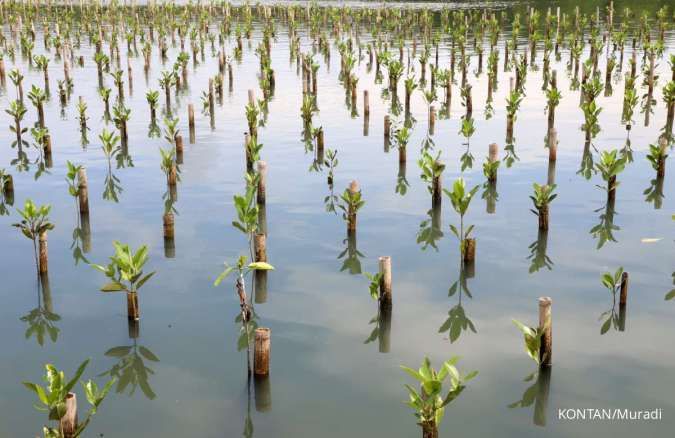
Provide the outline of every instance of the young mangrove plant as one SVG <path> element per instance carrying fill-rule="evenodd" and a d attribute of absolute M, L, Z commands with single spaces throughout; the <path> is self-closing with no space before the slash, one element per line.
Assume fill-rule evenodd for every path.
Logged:
<path fill-rule="evenodd" d="M 464 261 L 473 261 L 475 254 L 475 239 L 468 237 L 475 226 L 471 225 L 465 230 L 464 225 L 464 217 L 468 209 L 469 205 L 479 186 L 475 186 L 469 191 L 467 191 L 464 179 L 460 177 L 454 183 L 451 191 L 443 189 L 446 194 L 450 199 L 454 210 L 460 215 L 460 226 L 459 231 L 454 225 L 450 224 L 450 229 L 460 241 L 460 252 Z"/>
<path fill-rule="evenodd" d="M 492 161 L 488 157 L 483 164 L 483 173 L 489 183 L 495 183 L 497 180 L 498 171 L 500 164 L 500 160 L 496 160 Z"/>
<path fill-rule="evenodd" d="M 362 193 L 356 181 L 352 181 L 349 187 L 345 189 L 341 197 L 341 201 L 338 206 L 343 212 L 343 219 L 347 221 L 348 235 L 355 234 L 357 222 L 357 212 L 364 206 L 365 202 L 362 198 Z"/>
<path fill-rule="evenodd" d="M 28 144 L 21 136 L 27 132 L 27 127 L 22 127 L 21 123 L 25 114 L 26 114 L 27 110 L 21 100 L 14 100 L 10 102 L 10 107 L 4 111 L 11 116 L 14 124 L 9 126 L 10 131 L 16 135 L 16 140 L 11 143 L 11 147 L 16 147 L 20 148 Z"/>
<path fill-rule="evenodd" d="M 624 170 L 627 160 L 626 156 L 619 157 L 618 150 L 613 150 L 609 151 L 603 151 L 600 157 L 600 161 L 595 164 L 595 168 L 601 175 L 602 179 L 606 182 L 606 186 L 596 186 L 606 191 L 608 196 L 608 203 L 613 203 L 615 198 L 616 190 L 619 184 L 617 181 L 617 175 Z"/>
<path fill-rule="evenodd" d="M 156 111 L 158 106 L 159 96 L 159 91 L 155 90 L 148 90 L 146 93 L 146 100 L 149 106 L 150 110 L 150 115 L 152 121 L 156 120 Z"/>
<path fill-rule="evenodd" d="M 171 147 L 170 149 L 166 150 L 162 148 L 159 149 L 161 158 L 160 163 L 160 167 L 165 174 L 168 187 L 174 187 L 180 179 L 179 169 L 176 163 L 176 152 L 175 147 Z"/>
<path fill-rule="evenodd" d="M 542 347 L 542 340 L 548 328 L 545 326 L 536 328 L 527 326 L 521 322 L 513 318 L 512 321 L 524 336 L 524 341 L 525 351 L 532 360 L 540 366 L 546 362 L 547 358 Z"/>
<path fill-rule="evenodd" d="M 507 124 L 506 133 L 507 143 L 511 143 L 513 138 L 513 125 L 516 120 L 516 116 L 523 98 L 523 93 L 517 88 L 512 89 L 506 99 Z"/>
<path fill-rule="evenodd" d="M 432 197 L 432 206 L 440 206 L 442 195 L 442 174 L 445 168 L 445 164 L 440 161 L 440 152 L 434 157 L 425 150 L 418 161 L 418 164 L 422 172 L 421 179 L 427 183 L 427 188 Z"/>
<path fill-rule="evenodd" d="M 437 371 L 432 367 L 429 359 L 425 358 L 420 368 L 416 371 L 401 365 L 401 369 L 414 379 L 420 386 L 419 391 L 410 385 L 404 384 L 409 393 L 409 400 L 406 404 L 414 410 L 414 415 L 418 420 L 418 424 L 422 429 L 422 438 L 438 438 L 438 428 L 444 416 L 446 406 L 459 397 L 465 388 L 467 383 L 477 375 L 477 371 L 473 371 L 463 375 L 456 367 L 459 357 L 454 357 L 444 362 L 441 368 Z M 444 396 L 444 381 L 449 377 L 449 386 Z"/>
<path fill-rule="evenodd" d="M 45 126 L 44 104 L 47 100 L 47 95 L 45 91 L 32 84 L 31 89 L 28 93 L 28 97 L 31 102 L 35 107 L 37 111 L 38 115 L 38 126 L 44 128 Z"/>
<path fill-rule="evenodd" d="M 115 250 L 115 254 L 109 258 L 111 262 L 106 266 L 91 263 L 90 266 L 103 273 L 110 281 L 101 288 L 101 292 L 126 292 L 127 296 L 127 303 L 128 319 L 133 320 L 140 320 L 140 315 L 137 292 L 155 273 L 154 271 L 144 275 L 143 269 L 148 260 L 148 249 L 146 245 L 142 245 L 135 253 L 127 244 L 123 244 L 118 241 L 114 241 L 113 246 Z"/>
<path fill-rule="evenodd" d="M 662 142 L 664 143 L 656 145 L 652 144 L 649 145 L 649 153 L 646 157 L 657 174 L 657 179 L 662 179 L 665 175 L 665 165 L 668 154 L 666 153 L 667 149 L 666 142 Z"/>
<path fill-rule="evenodd" d="M 30 199 L 27 199 L 24 204 L 24 210 L 16 209 L 21 217 L 21 221 L 12 225 L 19 229 L 25 237 L 31 240 L 33 244 L 35 263 L 39 273 L 47 272 L 47 232 L 55 228 L 54 224 L 49 221 L 49 215 L 51 208 L 49 204 L 38 206 Z M 38 240 L 39 242 L 39 255 L 38 252 Z"/>
<path fill-rule="evenodd" d="M 246 174 L 246 189 L 243 195 L 233 195 L 234 204 L 237 215 L 237 220 L 233 221 L 232 225 L 246 235 L 248 240 L 251 258 L 253 259 L 253 238 L 258 229 L 258 221 L 259 207 L 256 201 L 256 195 L 259 177 L 257 174 Z"/>
<path fill-rule="evenodd" d="M 49 364 L 45 365 L 46 372 L 43 379 L 48 385 L 44 387 L 33 382 L 22 382 L 25 387 L 36 394 L 40 404 L 35 405 L 35 409 L 48 412 L 49 421 L 55 421 L 60 424 L 56 427 L 43 426 L 43 438 L 74 438 L 82 436 L 103 401 L 114 383 L 116 379 L 111 379 L 100 389 L 94 381 L 80 382 L 84 391 L 87 401 L 91 406 L 85 417 L 84 421 L 78 424 L 78 417 L 76 409 L 76 396 L 72 391 L 84 372 L 89 362 L 88 358 L 78 368 L 74 376 L 68 380 L 63 371 L 59 371 L 54 365 Z"/>
<path fill-rule="evenodd" d="M 252 337 L 255 327 L 250 327 L 255 324 L 252 320 L 253 312 L 252 301 L 248 302 L 245 283 L 245 276 L 252 272 L 274 270 L 273 266 L 265 262 L 258 262 L 248 263 L 247 257 L 243 255 L 239 257 L 235 266 L 231 266 L 226 263 L 223 272 L 219 274 L 214 283 L 214 286 L 219 286 L 221 282 L 233 272 L 238 273 L 235 285 L 240 304 L 240 316 L 236 319 L 242 323 L 239 345 L 241 346 L 242 340 L 247 351 L 247 356 L 248 374 L 251 375 L 251 355 L 250 348 Z"/>
<path fill-rule="evenodd" d="M 533 195 L 530 196 L 535 208 L 531 210 L 534 214 L 538 216 L 539 228 L 541 230 L 548 230 L 549 224 L 549 204 L 558 196 L 552 192 L 555 192 L 556 184 L 546 185 L 540 185 L 537 183 L 533 183 Z"/>

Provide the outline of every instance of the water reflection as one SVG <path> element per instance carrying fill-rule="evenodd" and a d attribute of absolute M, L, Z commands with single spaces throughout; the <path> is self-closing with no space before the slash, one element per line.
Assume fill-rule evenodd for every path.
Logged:
<path fill-rule="evenodd" d="M 391 328 L 392 306 L 382 305 L 378 305 L 378 313 L 369 321 L 369 325 L 375 324 L 368 338 L 363 342 L 366 344 L 379 340 L 379 353 L 389 353 L 391 344 Z"/>
<path fill-rule="evenodd" d="M 553 263 L 546 253 L 547 252 L 548 238 L 548 230 L 543 230 L 539 229 L 538 234 L 538 239 L 529 245 L 530 253 L 527 259 L 531 261 L 528 273 L 534 273 L 545 267 L 549 270 L 552 270 Z"/>
<path fill-rule="evenodd" d="M 21 321 L 26 322 L 28 326 L 25 333 L 25 339 L 29 339 L 34 336 L 37 342 L 40 346 L 44 346 L 44 343 L 48 336 L 52 343 L 56 343 L 60 330 L 55 323 L 61 320 L 61 317 L 53 311 L 53 307 L 48 274 L 44 273 L 39 275 L 38 288 L 37 307 L 33 309 L 27 314 L 20 318 Z"/>
<path fill-rule="evenodd" d="M 441 209 L 440 205 L 436 205 L 427 212 L 427 218 L 421 222 L 417 235 L 417 244 L 421 245 L 421 249 L 425 250 L 430 246 L 438 251 L 437 243 L 444 235 L 442 231 L 441 214 Z"/>
<path fill-rule="evenodd" d="M 359 260 L 365 256 L 357 249 L 357 237 L 355 232 L 351 233 L 348 233 L 347 238 L 342 241 L 343 245 L 346 245 L 345 249 L 337 256 L 338 260 L 342 260 L 342 265 L 339 272 L 347 271 L 352 275 L 362 274 L 361 260 Z"/>
<path fill-rule="evenodd" d="M 126 392 L 131 397 L 139 387 L 146 398 L 153 400 L 156 396 L 149 382 L 149 376 L 154 375 L 154 371 L 145 364 L 149 362 L 159 363 L 159 358 L 148 348 L 138 344 L 137 334 L 138 321 L 130 321 L 130 324 L 136 324 L 135 328 L 130 326 L 130 334 L 133 334 L 133 344 L 126 346 L 119 346 L 108 349 L 104 356 L 118 360 L 109 370 L 99 375 L 99 377 L 108 376 L 112 378 L 116 378 L 117 382 L 115 389 L 118 394 L 122 394 Z"/>
<path fill-rule="evenodd" d="M 600 321 L 604 321 L 601 326 L 600 333 L 602 335 L 606 334 L 611 329 L 622 332 L 625 331 L 626 313 L 627 312 L 626 305 L 619 305 L 617 310 L 616 292 L 613 295 L 612 307 L 601 314 L 598 320 Z"/>
<path fill-rule="evenodd" d="M 460 263 L 459 278 L 452 285 L 449 290 L 449 297 L 458 294 L 458 301 L 456 305 L 449 310 L 447 320 L 443 323 L 439 329 L 439 333 L 448 333 L 449 340 L 453 343 L 459 339 L 462 334 L 468 330 L 477 333 L 475 326 L 472 321 L 468 317 L 462 304 L 462 298 L 465 294 L 470 300 L 472 297 L 467 282 L 468 278 L 473 278 L 474 274 L 474 267 L 473 263 Z"/>
<path fill-rule="evenodd" d="M 533 382 L 523 393 L 521 399 L 509 405 L 508 408 L 527 408 L 534 405 L 533 414 L 533 424 L 540 426 L 546 426 L 547 422 L 547 411 L 550 388 L 551 373 L 552 367 L 540 367 L 539 370 L 527 376 L 523 381 L 526 382 Z"/>
<path fill-rule="evenodd" d="M 675 299 L 675 288 L 666 294 L 665 299 L 666 300 L 671 300 Z M 673 284 L 675 287 L 675 272 L 672 273 Z"/>
<path fill-rule="evenodd" d="M 602 212 L 600 216 L 598 225 L 594 226 L 589 232 L 594 238 L 598 239 L 597 249 L 601 248 L 609 241 L 614 242 L 618 242 L 614 236 L 613 232 L 622 229 L 614 224 L 614 216 L 616 213 L 614 207 L 614 201 L 609 201 L 604 206 L 594 212 Z"/>
<path fill-rule="evenodd" d="M 661 209 L 663 202 L 665 196 L 663 192 L 664 178 L 660 177 L 651 180 L 650 185 L 643 193 L 645 196 L 645 202 L 653 204 L 654 209 Z"/>
<path fill-rule="evenodd" d="M 406 194 L 408 189 L 410 185 L 406 177 L 406 162 L 399 162 L 399 167 L 397 176 L 397 180 L 395 189 L 395 193 L 396 193 L 402 196 Z"/>
<path fill-rule="evenodd" d="M 497 181 L 486 181 L 483 185 L 482 199 L 486 200 L 486 213 L 490 214 L 494 214 L 496 210 L 496 204 L 499 198 L 497 188 Z"/>

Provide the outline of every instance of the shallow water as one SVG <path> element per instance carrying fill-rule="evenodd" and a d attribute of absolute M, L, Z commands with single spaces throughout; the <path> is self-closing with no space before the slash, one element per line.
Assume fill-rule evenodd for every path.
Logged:
<path fill-rule="evenodd" d="M 333 45 L 328 69 L 320 56 L 318 107 L 314 125 L 324 127 L 327 148 L 339 150 L 334 193 L 340 194 L 353 178 L 359 180 L 366 204 L 359 214 L 357 245 L 363 272 L 376 272 L 378 255 L 392 256 L 394 300 L 389 353 L 380 353 L 379 339 L 366 344 L 378 306 L 368 296 L 368 280 L 343 269 L 342 251 L 350 250 L 342 217 L 325 211 L 326 173 L 309 172 L 314 157 L 301 142 L 301 81 L 294 64 L 289 64 L 287 28 L 280 24 L 271 55 L 277 83 L 266 126 L 258 131 L 268 169 L 267 207 L 268 259 L 276 268 L 268 277 L 266 302 L 254 306 L 261 325 L 272 329 L 272 371 L 267 385 L 246 386 L 246 354 L 238 351 L 237 300 L 231 285 L 212 287 L 223 263 L 247 252 L 247 238 L 229 224 L 236 216 L 231 196 L 243 192 L 245 105 L 250 87 L 259 95 L 255 49 L 261 36 L 258 24 L 250 44 L 245 39 L 243 62 L 234 64 L 234 90 L 216 105 L 215 130 L 198 111 L 195 145 L 187 142 L 187 102 L 201 108 L 199 97 L 218 68 L 217 59 L 208 55 L 196 68 L 190 63 L 190 88 L 175 105 L 186 145 L 177 202 L 175 258 L 165 258 L 161 228 L 166 182 L 159 166 L 159 147 L 167 147 L 166 140 L 147 138 L 149 117 L 145 88 L 156 88 L 162 68 L 155 45 L 149 78 L 143 78 L 143 56 L 130 59 L 134 74 L 132 96 L 125 76 L 126 106 L 132 108 L 128 144 L 134 167 L 112 170 L 122 188 L 118 204 L 102 198 L 108 167 L 97 137 L 104 125 L 92 48 L 83 40 L 84 68 L 73 67 L 75 90 L 62 116 L 55 81 L 64 75 L 61 62 L 50 61 L 52 97 L 45 109 L 53 147 L 53 167 L 35 181 L 35 166 L 20 174 L 9 164 L 16 156 L 8 128 L 1 132 L 0 164 L 14 175 L 15 207 L 29 199 L 52 205 L 51 219 L 57 226 L 49 235 L 51 303 L 59 332 L 55 342 L 24 336 L 29 325 L 20 319 L 41 303 L 30 242 L 9 225 L 19 220 L 15 209 L 0 218 L 3 281 L 0 326 L 4 347 L 0 353 L 0 437 L 35 436 L 46 417 L 31 408 L 35 398 L 19 382 L 37 381 L 48 361 L 71 373 L 82 360 L 91 356 L 88 377 L 109 371 L 118 361 L 114 353 L 138 353 L 151 372 L 137 389 L 109 395 L 86 436 L 228 437 L 242 435 L 249 415 L 255 437 L 410 436 L 420 434 L 411 411 L 404 405 L 406 376 L 398 365 L 418 366 L 426 354 L 435 364 L 459 354 L 461 371 L 478 370 L 480 374 L 446 412 L 440 436 L 591 436 L 600 437 L 667 436 L 675 425 L 675 382 L 672 378 L 675 301 L 663 301 L 673 286 L 673 158 L 667 161 L 662 204 L 658 210 L 642 194 L 656 175 L 645 157 L 666 119 L 660 92 L 670 73 L 666 57 L 673 52 L 674 35 L 668 32 L 665 58 L 658 60 L 657 102 L 648 127 L 638 111 L 630 137 L 635 159 L 620 176 L 616 204 L 614 241 L 601 246 L 589 231 L 600 222 L 606 201 L 598 174 L 587 180 L 577 174 L 584 149 L 579 91 L 570 91 L 566 64 L 570 53 L 563 48 L 561 62 L 552 61 L 563 96 L 555 117 L 560 142 L 555 177 L 558 195 L 551 207 L 551 225 L 545 248 L 551 264 L 531 273 L 530 245 L 538 240 L 537 220 L 530 211 L 531 184 L 547 180 L 546 117 L 541 71 L 528 71 L 525 97 L 515 125 L 517 162 L 499 169 L 497 211 L 487 215 L 485 200 L 474 198 L 466 222 L 476 225 L 477 259 L 467 293 L 447 294 L 459 274 L 459 250 L 448 225 L 459 223 L 447 197 L 443 198 L 441 240 L 424 251 L 416 239 L 421 223 L 428 219 L 431 200 L 416 164 L 427 123 L 426 105 L 419 90 L 413 97 L 412 110 L 417 122 L 408 147 L 407 192 L 403 197 L 395 191 L 398 172 L 397 150 L 384 151 L 382 120 L 388 109 L 372 72 L 367 72 L 367 52 L 358 67 L 358 117 L 351 118 L 338 77 L 340 56 Z M 86 165 L 89 177 L 91 246 L 86 258 L 102 264 L 112 252 L 112 240 L 150 246 L 149 268 L 158 273 L 140 292 L 140 337 L 130 340 L 122 295 L 98 292 L 105 280 L 99 272 L 72 258 L 73 229 L 78 227 L 77 208 L 64 180 L 67 160 Z M 470 142 L 475 164 L 461 173 L 458 157 L 466 151 L 458 131 L 463 108 L 455 85 L 450 118 L 437 120 L 433 138 L 445 164 L 444 187 L 463 174 L 470 186 L 483 183 L 482 165 L 490 142 L 504 147 L 506 97 L 510 73 L 502 72 L 502 51 L 492 119 L 484 120 L 487 74 L 473 75 L 477 60 L 472 56 L 471 73 L 476 131 Z M 523 351 L 521 336 L 509 319 L 536 324 L 538 296 L 553 298 L 554 357 L 545 427 L 533 425 L 534 407 L 509 408 L 533 382 L 522 381 L 536 369 Z M 630 272 L 630 291 L 624 332 L 613 329 L 601 336 L 601 314 L 612 308 L 612 298 L 600 282 L 600 275 L 621 266 Z M 613 96 L 599 96 L 601 131 L 592 144 L 598 151 L 623 147 L 627 134 L 620 122 L 624 82 L 615 77 Z M 558 408 L 597 408 L 664 409 L 661 422 L 575 422 L 558 420 Z M 439 330 L 458 303 L 475 326 L 453 342 Z M 80 94 L 88 104 L 89 146 L 82 148 L 75 105 Z M 16 63 L 25 74 L 24 91 L 33 83 L 42 86 L 42 73 L 29 68 L 17 53 Z M 363 136 L 362 89 L 369 89 L 371 108 L 368 136 Z M 0 106 L 6 108 L 15 93 L 9 79 Z M 439 54 L 442 65 L 449 65 L 448 42 L 443 40 Z M 26 123 L 35 122 L 35 111 L 26 98 Z M 311 48 L 303 24 L 303 53 Z M 34 53 L 44 52 L 39 31 Z M 179 49 L 170 48 L 169 59 L 174 60 Z M 2 123 L 11 124 L 8 114 L 1 113 Z M 224 46 L 230 54 L 234 38 Z"/>

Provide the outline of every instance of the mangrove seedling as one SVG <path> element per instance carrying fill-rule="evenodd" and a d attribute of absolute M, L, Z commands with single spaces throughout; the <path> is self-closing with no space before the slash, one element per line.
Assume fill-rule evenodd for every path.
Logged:
<path fill-rule="evenodd" d="M 173 147 L 167 150 L 160 148 L 160 153 L 161 157 L 160 166 L 161 169 L 165 174 L 168 186 L 175 186 L 179 179 L 179 170 L 176 164 L 176 151 Z"/>
<path fill-rule="evenodd" d="M 47 100 L 47 96 L 46 92 L 33 84 L 28 94 L 28 98 L 35 107 L 37 111 L 38 115 L 38 127 L 45 127 L 44 104 Z"/>
<path fill-rule="evenodd" d="M 454 357 L 444 363 L 438 371 L 432 368 L 429 358 L 425 358 L 422 365 L 417 371 L 401 365 L 401 369 L 418 382 L 420 386 L 419 391 L 408 384 L 404 385 L 409 393 L 409 400 L 406 404 L 412 408 L 425 438 L 434 438 L 438 436 L 438 428 L 444 416 L 445 407 L 459 396 L 466 387 L 466 383 L 478 375 L 477 371 L 473 371 L 464 375 L 459 372 L 455 366 L 460 357 Z M 449 376 L 449 388 L 444 396 L 443 383 Z"/>
<path fill-rule="evenodd" d="M 11 132 L 15 133 L 16 137 L 16 140 L 12 142 L 11 147 L 21 147 L 28 144 L 26 141 L 22 139 L 22 135 L 27 132 L 27 127 L 21 127 L 21 122 L 27 110 L 21 100 L 14 100 L 10 102 L 10 108 L 4 111 L 11 116 L 14 123 L 9 127 Z"/>
<path fill-rule="evenodd" d="M 442 182 L 441 177 L 446 165 L 440 161 L 440 150 L 435 158 L 425 150 L 418 162 L 418 164 L 422 172 L 421 179 L 427 183 L 427 188 L 432 197 L 432 205 L 439 205 L 442 198 Z"/>
<path fill-rule="evenodd" d="M 483 164 L 483 173 L 486 178 L 488 182 L 492 183 L 496 182 L 497 178 L 498 171 L 500 164 L 500 160 L 496 160 L 492 161 L 488 158 Z"/>
<path fill-rule="evenodd" d="M 616 189 L 619 184 L 616 180 L 618 174 L 624 170 L 626 163 L 626 157 L 619 157 L 618 150 L 613 150 L 611 151 L 603 151 L 600 157 L 600 161 L 595 164 L 596 170 L 600 172 L 601 176 L 606 183 L 606 186 L 602 186 L 598 185 L 598 187 L 604 190 L 608 193 L 608 200 L 612 202 L 615 198 Z"/>
<path fill-rule="evenodd" d="M 649 147 L 649 153 L 647 156 L 647 158 L 653 168 L 657 173 L 657 178 L 663 178 L 665 175 L 665 163 L 668 156 L 666 152 L 666 146 L 650 144 Z"/>
<path fill-rule="evenodd" d="M 240 339 L 240 345 L 243 338 L 247 352 L 248 373 L 251 373 L 250 353 L 251 333 L 249 325 L 253 312 L 252 305 L 247 301 L 247 297 L 245 283 L 245 276 L 251 272 L 274 270 L 273 266 L 264 262 L 258 262 L 248 263 L 248 259 L 244 254 L 238 258 L 236 266 L 231 266 L 225 262 L 223 272 L 219 274 L 214 283 L 214 286 L 219 286 L 221 282 L 233 272 L 236 271 L 238 275 L 235 286 L 240 303 L 240 315 L 238 318 L 242 324 L 242 336 Z"/>
<path fill-rule="evenodd" d="M 450 229 L 460 241 L 460 250 L 463 260 L 469 261 L 473 260 L 475 248 L 475 240 L 468 238 L 475 225 L 470 225 L 465 231 L 464 226 L 464 217 L 468 209 L 469 205 L 479 186 L 477 185 L 469 191 L 467 191 L 464 179 L 460 177 L 454 183 L 451 191 L 444 189 L 443 190 L 450 199 L 454 210 L 460 215 L 460 226 L 459 231 L 454 225 L 450 224 Z"/>
<path fill-rule="evenodd" d="M 539 218 L 539 229 L 544 230 L 548 230 L 549 222 L 549 204 L 558 196 L 552 192 L 555 192 L 556 184 L 548 185 L 540 185 L 537 183 L 533 183 L 533 195 L 530 196 L 535 208 L 531 210 Z"/>
<path fill-rule="evenodd" d="M 41 264 L 47 262 L 45 253 L 43 261 L 43 253 L 42 242 L 40 245 L 40 257 L 38 262 L 38 239 L 42 240 L 43 235 L 46 235 L 47 231 L 54 229 L 54 224 L 49 221 L 49 215 L 51 208 L 50 204 L 36 206 L 31 199 L 27 199 L 24 204 L 24 210 L 16 209 L 22 219 L 19 223 L 12 224 L 21 231 L 24 236 L 32 241 L 36 266 L 43 273 Z M 43 249 L 46 253 L 46 248 Z"/>
<path fill-rule="evenodd" d="M 373 300 L 379 300 L 380 296 L 379 297 L 380 284 L 382 280 L 382 273 L 380 272 L 373 274 L 366 272 L 364 274 L 369 281 L 369 291 L 370 295 Z"/>
<path fill-rule="evenodd" d="M 531 359 L 541 366 L 546 360 L 546 358 L 542 348 L 542 339 L 548 327 L 538 327 L 536 328 L 527 326 L 521 322 L 515 319 L 511 320 L 522 333 L 524 337 L 525 351 Z"/>
<path fill-rule="evenodd" d="M 144 275 L 143 267 L 148 260 L 148 249 L 146 245 L 141 246 L 136 252 L 132 251 L 129 245 L 114 241 L 113 244 L 115 250 L 115 254 L 109 258 L 111 262 L 106 266 L 94 264 L 89 265 L 103 273 L 110 281 L 101 288 L 102 292 L 127 292 L 128 318 L 134 320 L 138 320 L 140 316 L 138 305 L 137 291 L 156 273 L 154 271 Z"/>
<path fill-rule="evenodd" d="M 156 120 L 156 112 L 158 104 L 159 98 L 159 91 L 155 90 L 150 90 L 146 92 L 146 99 L 150 109 L 151 120 Z"/>
<path fill-rule="evenodd" d="M 65 416 L 74 412 L 68 412 L 69 399 L 74 397 L 72 390 L 78 382 L 89 362 L 88 358 L 78 368 L 72 379 L 67 380 L 63 371 L 59 371 L 56 367 L 50 364 L 45 365 L 46 373 L 43 379 L 47 383 L 46 387 L 30 382 L 22 382 L 24 386 L 38 396 L 40 404 L 34 406 L 39 410 L 48 412 L 49 421 L 58 421 L 60 426 L 56 427 L 43 426 L 44 438 L 56 438 L 77 437 L 81 436 L 90 423 L 115 381 L 114 379 L 110 380 L 100 389 L 94 381 L 81 382 L 87 401 L 91 406 L 83 422 L 77 425 L 77 414 L 73 422 L 69 421 L 63 421 Z"/>
<path fill-rule="evenodd" d="M 354 233 L 356 231 L 357 219 L 357 214 L 366 202 L 362 198 L 362 193 L 359 189 L 357 181 L 352 181 L 349 187 L 345 189 L 341 197 L 341 201 L 338 206 L 343 212 L 343 219 L 347 221 L 348 234 Z"/>

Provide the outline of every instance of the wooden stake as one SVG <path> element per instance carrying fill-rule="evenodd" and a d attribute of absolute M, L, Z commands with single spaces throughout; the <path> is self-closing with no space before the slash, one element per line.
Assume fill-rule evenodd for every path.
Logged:
<path fill-rule="evenodd" d="M 627 300 L 629 281 L 629 276 L 628 272 L 623 272 L 621 279 L 620 292 L 620 306 L 624 306 L 627 304 Z"/>
<path fill-rule="evenodd" d="M 128 319 L 133 320 L 139 320 L 140 318 L 139 314 L 138 297 L 136 292 L 127 292 L 127 303 Z"/>
<path fill-rule="evenodd" d="M 255 262 L 267 262 L 266 245 L 266 235 L 263 233 L 257 233 L 254 237 L 254 248 Z"/>
<path fill-rule="evenodd" d="M 43 230 L 39 235 L 39 273 L 43 274 L 48 272 L 48 247 L 47 232 Z"/>
<path fill-rule="evenodd" d="M 78 190 L 79 206 L 79 210 L 81 215 L 85 215 L 89 213 L 88 190 L 88 182 L 87 175 L 85 167 L 80 167 L 78 174 Z"/>
<path fill-rule="evenodd" d="M 436 110 L 434 106 L 432 105 L 429 110 L 429 133 L 433 135 L 435 126 L 436 114 Z"/>
<path fill-rule="evenodd" d="M 391 306 L 392 300 L 392 285 L 391 262 L 391 256 L 383 256 L 379 258 L 379 272 L 381 276 L 380 281 L 379 289 L 379 293 L 380 305 L 387 306 Z"/>
<path fill-rule="evenodd" d="M 259 177 L 257 189 L 257 203 L 260 205 L 265 205 L 266 201 L 266 187 L 267 167 L 267 163 L 261 160 L 257 162 L 257 168 Z"/>
<path fill-rule="evenodd" d="M 189 127 L 190 143 L 193 144 L 195 143 L 195 129 L 194 110 L 194 106 L 191 102 L 188 106 L 188 115 Z"/>
<path fill-rule="evenodd" d="M 495 143 L 491 143 L 489 146 L 489 154 L 488 158 L 491 163 L 497 161 L 499 157 L 499 152 L 498 145 Z"/>
<path fill-rule="evenodd" d="M 385 115 L 384 118 L 384 136 L 387 141 L 390 137 L 390 132 L 391 128 L 390 123 L 390 117 L 389 115 Z"/>
<path fill-rule="evenodd" d="M 271 337 L 271 330 L 268 328 L 257 328 L 255 331 L 254 364 L 254 371 L 255 375 L 269 375 L 270 361 Z"/>
<path fill-rule="evenodd" d="M 557 130 L 553 127 L 549 132 L 548 140 L 549 156 L 549 162 L 555 162 L 557 158 L 557 147 L 558 143 L 557 136 Z"/>
<path fill-rule="evenodd" d="M 78 426 L 77 405 L 77 398 L 75 393 L 68 393 L 65 402 L 65 415 L 59 420 L 60 424 L 60 429 L 64 438 L 74 438 Z"/>
<path fill-rule="evenodd" d="M 463 242 L 463 252 L 462 256 L 464 262 L 474 262 L 475 258 L 476 243 L 475 238 L 466 238 Z"/>
<path fill-rule="evenodd" d="M 168 212 L 163 215 L 163 233 L 165 239 L 174 239 L 174 232 L 175 218 L 173 212 Z"/>
<path fill-rule="evenodd" d="M 552 363 L 552 313 L 551 311 L 552 301 L 550 297 L 540 297 L 538 301 L 539 305 L 539 328 L 543 330 L 543 335 L 541 339 L 540 355 L 541 361 L 540 366 L 550 367 Z"/>
<path fill-rule="evenodd" d="M 364 90 L 363 95 L 364 103 L 364 117 L 366 117 L 367 118 L 370 114 L 369 98 L 369 94 L 368 90 Z"/>
<path fill-rule="evenodd" d="M 176 163 L 178 164 L 182 164 L 183 160 L 183 156 L 184 148 L 182 135 L 178 134 L 175 138 L 176 156 Z"/>

